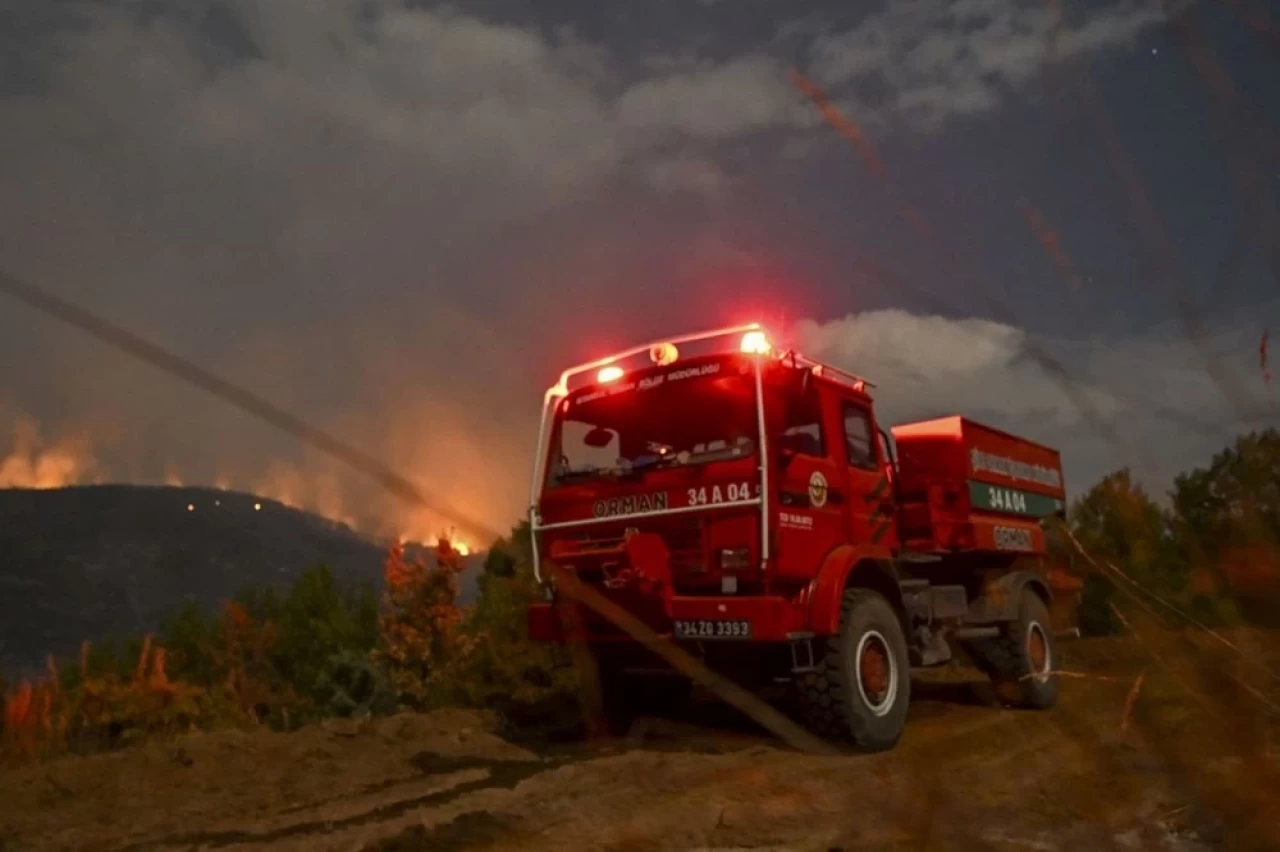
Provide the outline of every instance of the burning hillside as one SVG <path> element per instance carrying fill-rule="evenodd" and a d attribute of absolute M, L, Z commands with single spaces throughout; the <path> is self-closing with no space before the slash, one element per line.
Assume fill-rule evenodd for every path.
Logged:
<path fill-rule="evenodd" d="M 296 462 L 274 460 L 267 463 L 225 462 L 210 476 L 191 475 L 180 465 L 170 462 L 151 475 L 135 469 L 123 476 L 119 465 L 104 459 L 103 445 L 115 443 L 104 439 L 93 440 L 85 432 L 49 435 L 31 418 L 21 417 L 14 421 L 6 447 L 0 431 L 0 489 L 24 489 L 41 490 L 100 484 L 114 479 L 140 485 L 163 485 L 175 488 L 212 488 L 219 491 L 254 494 L 295 510 L 323 517 L 372 539 L 431 546 L 447 531 L 465 551 L 475 552 L 487 542 L 459 539 L 449 520 L 435 512 L 407 504 L 374 488 L 326 459 L 308 457 Z M 483 504 L 483 495 L 469 495 L 462 507 L 473 517 L 501 516 Z"/>

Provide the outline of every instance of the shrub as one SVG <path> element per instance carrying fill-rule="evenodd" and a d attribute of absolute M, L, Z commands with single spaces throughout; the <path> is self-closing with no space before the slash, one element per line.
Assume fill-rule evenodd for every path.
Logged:
<path fill-rule="evenodd" d="M 469 638 L 468 653 L 451 668 L 450 688 L 453 699 L 465 704 L 493 710 L 511 726 L 558 725 L 578 718 L 577 679 L 566 650 L 558 646 L 532 643 L 527 633 L 526 608 L 538 599 L 539 590 L 533 576 L 528 524 L 515 528 L 510 538 L 493 543 L 480 582 L 480 597 L 462 627 Z"/>
<path fill-rule="evenodd" d="M 450 669 L 468 654 L 468 638 L 461 630 L 462 614 L 457 605 L 458 587 L 457 575 L 462 569 L 461 557 L 443 536 L 436 548 L 434 566 L 405 556 L 403 548 L 396 546 L 389 551 L 384 567 L 385 586 L 382 611 L 379 622 L 380 642 L 375 660 L 388 671 L 401 704 L 420 710 L 446 703 L 449 695 Z"/>
<path fill-rule="evenodd" d="M 326 696 L 320 706 L 326 715 L 353 718 L 362 718 L 394 712 L 397 705 L 396 691 L 387 672 L 373 663 L 368 654 L 361 654 L 348 650 L 331 657 L 317 684 L 319 692 Z"/>

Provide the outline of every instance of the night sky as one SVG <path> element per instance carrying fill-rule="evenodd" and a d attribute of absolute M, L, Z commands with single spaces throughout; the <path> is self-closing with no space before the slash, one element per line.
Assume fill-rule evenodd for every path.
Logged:
<path fill-rule="evenodd" d="M 1162 3 L 972 0 L 856 4 L 794 0 L 482 0 L 456 4 L 287 0 L 0 1 L 0 267 L 85 305 L 348 439 L 501 529 L 523 510 L 538 399 L 562 366 L 653 337 L 759 317 L 806 351 L 873 378 L 884 421 L 960 412 L 1062 448 L 1073 492 L 1126 463 L 1157 493 L 1180 471 L 1204 462 L 1239 431 L 1280 421 L 1276 385 L 1264 385 L 1258 350 L 1264 328 L 1280 333 L 1280 14 L 1265 0 Z M 0 486 L 18 484 L 45 458 L 46 479 L 208 483 L 272 491 L 343 517 L 423 534 L 440 520 L 410 515 L 294 441 L 15 303 L 0 302 L 0 460 Z M 864 139 L 860 149 L 839 134 L 788 78 L 794 68 L 816 82 Z"/>

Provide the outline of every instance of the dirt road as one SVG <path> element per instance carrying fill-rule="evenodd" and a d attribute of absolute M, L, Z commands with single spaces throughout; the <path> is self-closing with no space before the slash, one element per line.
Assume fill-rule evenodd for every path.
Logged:
<path fill-rule="evenodd" d="M 629 738 L 604 744 L 521 747 L 500 739 L 482 716 L 460 710 L 311 728 L 285 735 L 224 732 L 86 758 L 68 758 L 0 774 L 0 850 L 333 850 L 956 849 L 1272 849 L 1268 825 L 1280 826 L 1276 804 L 1280 725 L 1243 704 L 1230 719 L 1188 697 L 1203 693 L 1204 679 L 1188 667 L 1156 670 L 1148 653 L 1131 642 L 1075 642 L 1064 667 L 1081 676 L 1066 678 L 1061 706 L 1045 714 L 984 706 L 956 670 L 916 684 L 909 730 L 896 751 L 874 756 L 812 757 L 791 752 L 710 703 L 677 720 L 640 720 Z"/>

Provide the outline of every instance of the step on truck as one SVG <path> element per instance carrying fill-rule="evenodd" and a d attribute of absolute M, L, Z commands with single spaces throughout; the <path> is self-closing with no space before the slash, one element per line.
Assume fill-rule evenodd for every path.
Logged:
<path fill-rule="evenodd" d="M 585 642 L 596 655 L 606 702 L 669 695 L 674 679 L 624 630 L 596 612 L 556 596 L 555 576 L 566 571 L 662 636 L 743 685 L 790 683 L 807 722 L 819 734 L 868 751 L 891 749 L 902 735 L 910 698 L 911 668 L 946 664 L 958 648 L 988 675 L 1007 704 L 1044 709 L 1056 703 L 1058 688 L 1045 520 L 1063 513 L 1065 496 L 1059 452 L 957 416 L 880 428 L 867 380 L 774 346 L 762 327 L 751 325 L 662 340 L 567 370 L 546 395 L 534 467 L 530 514 L 535 573 L 547 597 L 527 610 L 530 637 L 539 642 Z M 564 605 L 576 607 L 573 619 L 563 618 Z"/>

